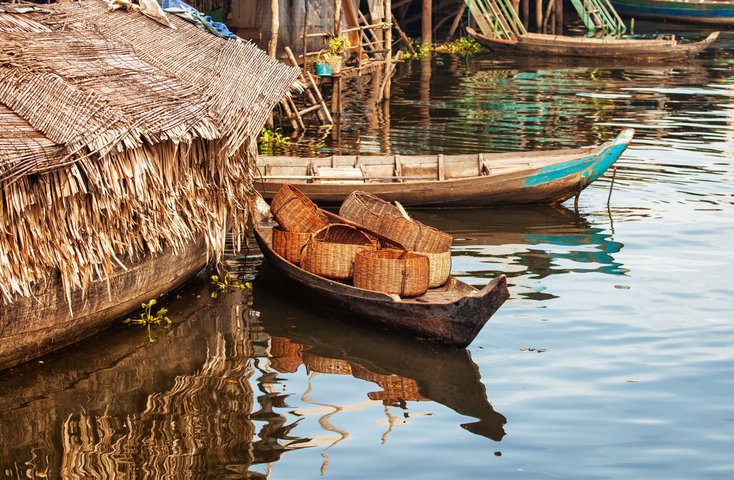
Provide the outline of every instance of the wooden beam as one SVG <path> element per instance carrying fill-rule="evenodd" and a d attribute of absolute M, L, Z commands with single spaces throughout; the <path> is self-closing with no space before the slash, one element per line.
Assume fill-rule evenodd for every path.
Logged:
<path fill-rule="evenodd" d="M 462 18 L 462 17 L 466 10 L 467 6 L 466 2 L 462 2 L 460 7 L 455 16 L 445 41 L 450 41 L 454 36 Z"/>
<path fill-rule="evenodd" d="M 268 45 L 268 55 L 273 58 L 276 58 L 278 40 L 279 22 L 279 0 L 271 0 L 271 28 L 270 37 Z"/>

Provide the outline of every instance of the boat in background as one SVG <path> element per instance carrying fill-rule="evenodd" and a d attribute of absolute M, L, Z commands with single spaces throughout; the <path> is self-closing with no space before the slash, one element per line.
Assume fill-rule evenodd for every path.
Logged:
<path fill-rule="evenodd" d="M 406 206 L 437 207 L 474 207 L 539 203 L 556 204 L 575 196 L 606 172 L 627 148 L 634 135 L 634 129 L 623 129 L 615 139 L 598 146 L 564 150 L 446 155 L 356 155 L 315 158 L 259 156 L 257 163 L 259 174 L 254 183 L 265 199 L 269 202 L 285 183 L 292 184 L 320 206 L 337 206 L 354 190 L 364 191 L 390 202 L 396 201 Z"/>
<path fill-rule="evenodd" d="M 605 37 L 600 38 L 588 37 L 576 37 L 531 33 L 522 34 L 511 40 L 490 37 L 467 27 L 468 34 L 479 43 L 496 53 L 511 55 L 536 55 L 622 59 L 638 61 L 652 61 L 686 59 L 693 57 L 716 41 L 720 32 L 713 32 L 705 39 L 697 42 L 681 43 L 670 34 L 653 39 Z M 615 2 L 615 6 L 622 11 Z"/>
<path fill-rule="evenodd" d="M 677 0 L 610 0 L 620 15 L 637 18 L 652 18 L 670 21 L 690 22 L 712 24 L 734 24 L 734 1 L 726 0 L 699 0 L 693 1 Z"/>

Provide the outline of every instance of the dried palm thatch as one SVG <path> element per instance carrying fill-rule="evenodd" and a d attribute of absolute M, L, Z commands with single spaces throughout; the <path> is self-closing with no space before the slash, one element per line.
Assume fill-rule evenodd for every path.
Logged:
<path fill-rule="evenodd" d="M 252 183 L 257 136 L 268 114 L 298 76 L 298 70 L 279 63 L 249 43 L 218 39 L 175 17 L 176 29 L 168 28 L 135 12 L 109 11 L 101 0 L 84 0 L 80 2 L 44 6 L 44 10 L 6 5 L 0 12 L 0 264 L 0 296 L 5 304 L 17 295 L 30 296 L 33 285 L 57 270 L 67 294 L 108 276 L 124 256 L 179 248 L 196 237 L 206 236 L 210 258 L 217 258 L 223 250 L 227 227 L 237 236 L 242 235 L 253 190 Z"/>

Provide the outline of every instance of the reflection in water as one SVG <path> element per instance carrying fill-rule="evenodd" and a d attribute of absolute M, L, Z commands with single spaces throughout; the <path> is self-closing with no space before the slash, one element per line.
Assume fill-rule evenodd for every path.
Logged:
<path fill-rule="evenodd" d="M 554 298 L 552 294 L 539 292 L 535 286 L 537 281 L 556 274 L 594 272 L 615 275 L 626 275 L 627 269 L 614 257 L 624 245 L 613 240 L 613 235 L 603 228 L 593 226 L 584 216 L 563 207 L 537 206 L 467 210 L 414 211 L 414 217 L 453 234 L 452 258 L 454 275 L 487 278 L 502 272 L 508 276 L 513 294 L 538 300 Z"/>
<path fill-rule="evenodd" d="M 359 404 L 381 407 L 387 425 L 379 441 L 386 442 L 395 424 L 406 424 L 410 403 L 435 401 L 475 420 L 464 423 L 465 429 L 498 442 L 503 437 L 505 418 L 491 408 L 477 368 L 466 350 L 445 349 L 322 320 L 305 311 L 286 314 L 272 290 L 264 289 L 255 296 L 262 315 L 246 306 L 242 292 L 234 292 L 211 302 L 207 286 L 201 280 L 170 301 L 170 314 L 178 324 L 151 345 L 142 332 L 119 327 L 76 347 L 43 358 L 43 363 L 31 363 L 4 373 L 0 380 L 0 422 L 4 427 L 0 452 L 0 478 L 22 478 L 60 475 L 69 478 L 131 478 L 226 477 L 265 478 L 269 469 L 289 450 L 313 447 L 322 448 L 322 474 L 328 469 L 328 450 L 349 436 L 348 427 L 339 426 L 339 413 L 357 406 L 341 404 L 339 397 L 316 402 L 318 387 L 311 384 L 316 375 L 344 375 L 376 385 Z M 284 393 L 289 377 L 281 375 L 308 375 L 308 387 L 298 396 Z M 300 421 L 316 415 L 323 433 L 310 439 L 298 434 Z"/>

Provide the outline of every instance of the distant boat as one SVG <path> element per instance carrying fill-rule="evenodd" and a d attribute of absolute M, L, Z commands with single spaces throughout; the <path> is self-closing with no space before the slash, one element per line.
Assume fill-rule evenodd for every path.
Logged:
<path fill-rule="evenodd" d="M 631 61 L 649 61 L 681 59 L 693 57 L 716 41 L 720 32 L 712 32 L 706 39 L 696 42 L 682 43 L 670 36 L 653 39 L 631 38 L 616 38 L 610 37 L 598 38 L 576 37 L 530 33 L 520 34 L 517 39 L 510 40 L 490 37 L 475 31 L 467 26 L 467 31 L 472 38 L 494 52 L 511 55 L 536 55 L 624 59 Z"/>
<path fill-rule="evenodd" d="M 624 129 L 615 139 L 598 146 L 564 150 L 449 155 L 397 155 L 337 156 L 317 158 L 282 157 L 258 157 L 259 176 L 253 183 L 268 202 L 285 183 L 291 183 L 319 205 L 339 205 L 353 190 L 362 190 L 391 202 L 397 201 L 406 206 L 441 207 L 471 207 L 539 203 L 558 204 L 574 196 L 598 178 L 616 161 L 632 140 L 634 129 Z"/>
<path fill-rule="evenodd" d="M 734 1 L 724 0 L 699 0 L 693 1 L 679 0 L 675 1 L 665 0 L 612 0 L 612 4 L 621 15 L 632 17 L 654 18 L 672 21 L 689 22 L 713 24 L 734 24 Z"/>

